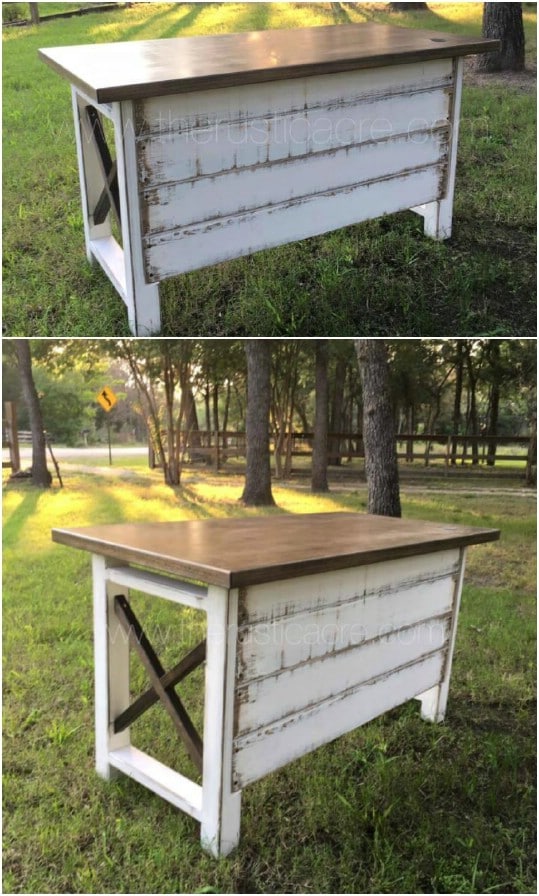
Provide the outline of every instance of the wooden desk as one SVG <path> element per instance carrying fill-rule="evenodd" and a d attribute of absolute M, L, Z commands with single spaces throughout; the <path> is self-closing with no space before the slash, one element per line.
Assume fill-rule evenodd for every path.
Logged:
<path fill-rule="evenodd" d="M 107 779 L 119 769 L 200 821 L 203 848 L 217 856 L 228 853 L 239 841 L 242 789 L 273 770 L 416 696 L 420 701 L 425 719 L 442 721 L 446 707 L 463 574 L 466 545 L 498 539 L 499 531 L 346 513 L 142 524 L 129 524 L 53 530 L 54 541 L 93 552 L 97 772 Z M 165 674 L 128 603 L 130 588 L 207 612 L 207 639 Z M 202 777 L 202 787 L 131 746 L 129 730 L 134 718 L 160 698 Z M 193 727 L 173 686 L 205 658 L 204 742 Z M 120 629 L 130 632 L 132 645 L 148 670 L 154 689 L 132 702 L 129 685 L 129 646 Z"/>
<path fill-rule="evenodd" d="M 436 240 L 450 237 L 459 121 L 463 55 L 497 50 L 500 42 L 372 24 L 363 24 L 43 49 L 39 55 L 71 83 L 88 260 L 99 262 L 126 303 L 132 333 L 142 335 L 160 331 L 159 282 L 171 276 L 411 207 L 425 218 L 425 232 Z M 115 162 L 107 145 L 101 119 L 111 119 L 115 132 Z M 120 222 L 123 249 L 112 235 L 111 212 Z"/>

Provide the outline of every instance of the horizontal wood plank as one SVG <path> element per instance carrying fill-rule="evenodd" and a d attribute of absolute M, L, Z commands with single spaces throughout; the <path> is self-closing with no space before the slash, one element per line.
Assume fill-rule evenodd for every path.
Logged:
<path fill-rule="evenodd" d="M 390 66 L 492 51 L 499 48 L 499 42 L 473 37 L 461 37 L 444 32 L 410 29 L 372 23 L 276 30 L 116 43 L 104 43 L 43 49 L 39 51 L 43 60 L 99 103 L 186 92 L 209 88 L 277 80 L 357 69 Z"/>
<path fill-rule="evenodd" d="M 315 706 L 290 716 L 267 728 L 234 740 L 233 777 L 233 790 L 239 790 L 274 770 L 386 712 L 434 686 L 440 681 L 444 660 L 443 652 L 440 651 L 405 668 L 400 669 L 389 675 L 374 679 Z"/>
<path fill-rule="evenodd" d="M 197 520 L 173 522 L 129 523 L 52 530 L 52 538 L 56 542 L 127 562 L 137 563 L 153 570 L 228 588 L 273 581 L 435 552 L 471 544 L 499 539 L 499 530 L 353 513 L 327 513 L 323 514 L 296 514 L 225 520 Z"/>
<path fill-rule="evenodd" d="M 324 577 L 323 573 L 303 576 L 301 592 L 293 580 L 274 581 L 244 588 L 240 596 L 239 613 L 240 628 L 289 620 L 296 616 L 338 606 L 345 608 L 348 602 L 354 602 L 359 598 L 367 599 L 374 596 L 396 595 L 402 592 L 404 601 L 406 594 L 410 595 L 413 588 L 424 583 L 434 583 L 456 574 L 459 567 L 459 552 L 456 548 L 421 555 L 394 559 L 388 558 L 382 563 L 376 563 L 338 570 L 338 574 Z"/>
<path fill-rule="evenodd" d="M 441 162 L 437 165 L 410 170 L 393 177 L 366 184 L 360 183 L 257 209 L 226 218 L 217 218 L 160 234 L 149 234 L 143 239 L 146 277 L 148 282 L 157 282 L 177 274 L 251 254 L 258 251 L 326 233 L 364 221 L 411 208 L 415 205 L 435 201 L 443 196 L 445 165 Z"/>

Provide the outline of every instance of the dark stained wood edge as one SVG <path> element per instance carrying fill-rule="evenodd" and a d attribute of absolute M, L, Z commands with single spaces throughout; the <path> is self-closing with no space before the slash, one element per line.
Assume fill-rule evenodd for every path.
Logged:
<path fill-rule="evenodd" d="M 81 90 L 96 103 L 108 103 L 117 101 L 139 99 L 248 84 L 259 83 L 387 66 L 493 52 L 500 49 L 501 41 L 493 39 L 460 37 L 449 33 L 415 29 L 405 29 L 392 26 L 396 30 L 418 34 L 418 38 L 433 41 L 432 47 L 412 47 L 397 49 L 391 53 L 385 51 L 365 56 L 364 50 L 356 56 L 298 63 L 215 72 L 207 75 L 183 76 L 151 82 L 145 81 L 111 85 L 104 87 L 95 87 L 79 77 L 69 68 L 52 55 L 56 51 L 76 48 L 43 48 L 38 50 L 39 58 Z M 184 41 L 194 47 L 198 44 L 200 54 L 204 53 L 204 40 L 211 51 L 210 42 L 235 38 L 240 42 L 247 40 L 249 35 L 258 32 L 243 32 L 236 34 L 211 35 L 177 38 L 178 44 Z M 287 35 L 304 31 L 324 31 L 328 29 L 343 28 L 360 29 L 365 26 L 359 24 L 346 26 L 322 26 L 317 28 L 281 30 L 272 33 Z M 437 42 L 436 34 L 448 43 Z"/>
<path fill-rule="evenodd" d="M 157 563 L 154 553 L 132 550 L 64 530 L 52 529 L 52 538 L 55 542 L 135 564 L 188 579 L 196 580 L 230 589 L 271 582 L 382 562 L 494 541 L 500 538 L 500 530 L 476 528 L 465 533 L 444 536 L 421 542 L 357 552 L 351 552 L 338 556 L 314 558 L 286 563 L 234 571 L 225 570 L 188 561 L 180 561 L 160 556 Z"/>

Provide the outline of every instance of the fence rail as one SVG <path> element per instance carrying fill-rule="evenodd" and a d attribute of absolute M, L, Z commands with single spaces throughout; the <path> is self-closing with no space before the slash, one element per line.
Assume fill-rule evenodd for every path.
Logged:
<path fill-rule="evenodd" d="M 529 435 L 507 436 L 439 434 L 434 433 L 406 434 L 401 433 L 396 436 L 397 457 L 409 463 L 420 460 L 427 466 L 433 461 L 442 461 L 447 465 L 464 465 L 469 463 L 492 466 L 502 461 L 510 461 L 527 465 L 536 463 L 536 448 Z M 244 432 L 197 430 L 182 434 L 181 449 L 186 461 L 210 463 L 218 469 L 230 459 L 236 457 L 244 457 L 246 453 L 246 437 Z M 338 465 L 342 462 L 364 457 L 363 435 L 356 433 L 336 432 L 328 434 L 328 452 L 330 464 Z M 281 456 L 290 459 L 311 456 L 314 434 L 309 432 L 294 432 L 281 435 L 270 434 L 270 450 L 274 456 L 279 444 Z M 150 466 L 158 466 L 158 458 L 150 445 Z M 502 452 L 509 446 L 515 446 L 516 453 Z"/>

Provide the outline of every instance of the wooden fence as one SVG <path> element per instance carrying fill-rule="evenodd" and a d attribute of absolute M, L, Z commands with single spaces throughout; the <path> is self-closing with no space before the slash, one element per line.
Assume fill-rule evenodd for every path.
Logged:
<path fill-rule="evenodd" d="M 536 446 L 529 436 L 508 436 L 423 434 L 398 434 L 396 438 L 398 459 L 410 463 L 420 460 L 426 467 L 435 462 L 442 461 L 446 466 L 472 464 L 494 466 L 498 463 L 508 461 L 525 466 L 536 463 Z M 245 432 L 220 432 L 200 430 L 185 434 L 182 449 L 185 460 L 192 463 L 203 462 L 219 470 L 231 458 L 245 457 L 246 451 Z M 339 464 L 364 457 L 364 448 L 361 434 L 340 432 L 329 434 L 328 444 L 330 464 Z M 313 433 L 303 432 L 292 432 L 285 435 L 281 442 L 282 448 L 281 457 L 290 459 L 303 457 L 308 458 L 312 455 Z M 158 466 L 154 451 L 150 445 L 150 467 Z M 270 453 L 275 454 L 276 435 L 270 435 Z M 516 450 L 508 454 L 510 447 Z"/>

